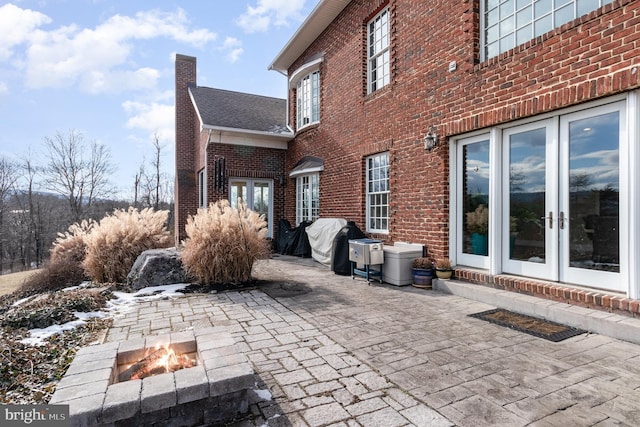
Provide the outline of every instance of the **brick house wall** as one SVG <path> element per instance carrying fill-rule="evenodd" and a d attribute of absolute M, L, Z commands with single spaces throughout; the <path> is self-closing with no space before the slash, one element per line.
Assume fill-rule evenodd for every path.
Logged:
<path fill-rule="evenodd" d="M 284 162 L 285 154 L 283 150 L 260 147 L 244 146 L 224 144 L 209 144 L 208 153 L 209 164 L 207 182 L 208 186 L 207 191 L 209 201 L 224 199 L 229 199 L 229 180 L 234 178 L 263 179 L 273 180 L 273 236 L 275 237 L 277 230 L 277 222 L 284 216 L 284 198 L 285 186 L 280 184 L 280 180 L 284 175 Z M 217 157 L 225 157 L 225 169 L 226 182 L 223 191 L 214 189 L 214 162 Z"/>
<path fill-rule="evenodd" d="M 377 236 L 386 242 L 407 241 L 426 244 L 432 256 L 448 256 L 449 222 L 449 137 L 548 112 L 640 87 L 637 59 L 640 55 L 640 1 L 618 0 L 505 53 L 480 63 L 479 1 L 433 1 L 401 0 L 379 1 L 357 0 L 351 2 L 329 26 L 289 68 L 289 75 L 320 52 L 325 55 L 321 67 L 321 102 L 320 123 L 301 130 L 289 145 L 285 168 L 289 171 L 302 156 L 311 155 L 325 159 L 324 170 L 320 175 L 320 217 L 345 217 L 365 229 L 364 159 L 369 155 L 388 150 L 390 155 L 390 234 Z M 391 14 L 391 83 L 369 96 L 366 89 L 366 22 L 388 3 Z M 429 126 L 437 126 L 440 145 L 431 152 L 424 149 L 423 138 Z M 291 220 L 295 218 L 295 185 L 287 185 L 285 216 Z M 295 88 L 289 92 L 291 126 L 295 129 Z M 458 63 L 455 71 L 449 72 L 450 61 Z"/>

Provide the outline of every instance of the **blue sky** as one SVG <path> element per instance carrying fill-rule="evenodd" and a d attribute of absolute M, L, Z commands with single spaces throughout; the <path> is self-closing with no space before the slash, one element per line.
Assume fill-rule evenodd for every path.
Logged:
<path fill-rule="evenodd" d="M 170 1 L 166 0 L 16 0 L 0 4 L 0 155 L 14 159 L 29 154 L 37 161 L 44 163 L 42 139 L 73 129 L 82 133 L 86 141 L 96 141 L 109 147 L 116 170 L 112 181 L 124 196 L 130 194 L 134 176 L 144 157 L 151 158 L 153 137 L 156 133 L 165 147 L 163 159 L 165 172 L 173 176 L 174 158 L 174 54 L 179 53 L 198 57 L 198 85 L 284 98 L 286 94 L 286 77 L 266 69 L 319 0 Z"/>

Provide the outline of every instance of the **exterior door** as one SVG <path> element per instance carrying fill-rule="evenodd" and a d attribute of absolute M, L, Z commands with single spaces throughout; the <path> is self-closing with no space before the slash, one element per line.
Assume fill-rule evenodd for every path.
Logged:
<path fill-rule="evenodd" d="M 620 207 L 621 170 L 619 156 L 621 145 L 624 141 L 625 117 L 624 103 L 616 103 L 521 126 L 503 131 L 503 208 L 501 224 L 501 243 L 503 272 L 612 290 L 625 290 L 620 276 L 622 264 L 620 246 L 621 228 L 626 219 Z"/>
<path fill-rule="evenodd" d="M 267 237 L 272 237 L 273 224 L 272 223 L 272 203 L 273 199 L 272 190 L 273 182 L 269 180 L 239 179 L 231 179 L 229 195 L 230 199 L 230 205 L 236 208 L 241 201 L 246 204 L 248 208 L 264 216 L 268 227 Z"/>
<path fill-rule="evenodd" d="M 625 287 L 620 277 L 623 265 L 620 248 L 621 232 L 627 219 L 624 210 L 620 210 L 622 174 L 620 159 L 621 146 L 625 142 L 626 116 L 624 103 L 617 103 L 563 116 L 560 122 L 560 154 L 561 166 L 559 226 L 560 240 L 561 281 L 623 291 Z"/>
<path fill-rule="evenodd" d="M 558 183 L 557 168 L 558 156 L 556 119 L 550 119 L 503 131 L 503 174 L 504 178 L 503 183 L 502 249 L 503 272 L 552 280 L 558 280 L 558 231 L 555 220 L 558 204 L 557 189 Z"/>

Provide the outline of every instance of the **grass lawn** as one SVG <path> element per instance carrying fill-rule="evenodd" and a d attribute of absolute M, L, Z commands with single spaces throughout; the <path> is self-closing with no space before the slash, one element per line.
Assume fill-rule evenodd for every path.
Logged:
<path fill-rule="evenodd" d="M 10 274 L 0 275 L 0 295 L 8 294 L 12 292 L 20 286 L 26 278 L 38 271 L 39 270 L 31 270 L 29 271 L 19 272 Z"/>

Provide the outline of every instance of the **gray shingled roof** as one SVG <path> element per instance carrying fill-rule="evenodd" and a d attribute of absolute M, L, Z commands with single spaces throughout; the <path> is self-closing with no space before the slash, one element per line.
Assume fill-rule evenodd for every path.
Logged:
<path fill-rule="evenodd" d="M 290 132 L 286 126 L 286 100 L 282 99 L 237 92 L 205 87 L 191 87 L 190 91 L 205 126 L 221 127 L 281 134 Z"/>

